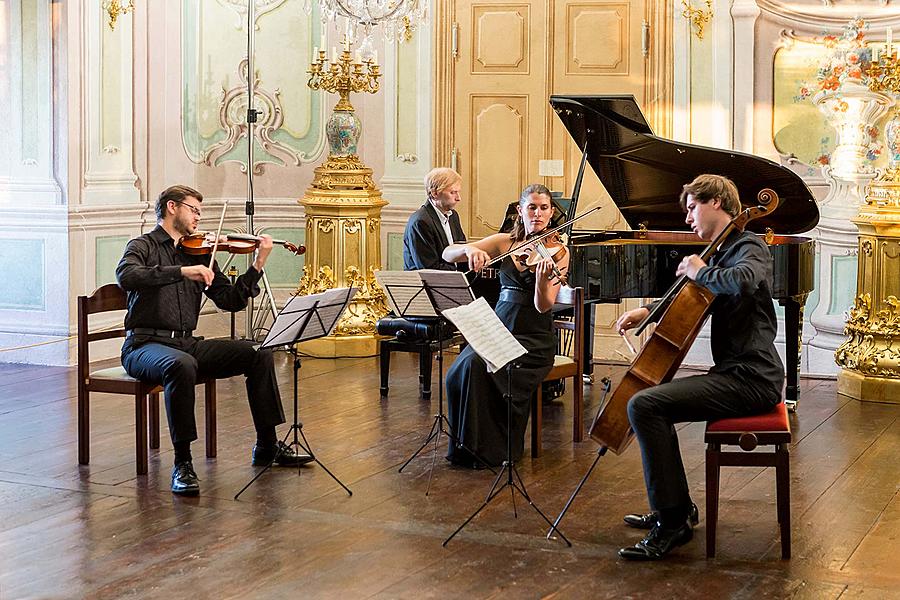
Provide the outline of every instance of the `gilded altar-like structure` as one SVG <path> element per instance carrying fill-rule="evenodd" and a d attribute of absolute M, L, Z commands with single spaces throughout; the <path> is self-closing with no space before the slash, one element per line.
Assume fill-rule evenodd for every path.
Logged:
<path fill-rule="evenodd" d="M 857 292 L 853 307 L 849 311 L 845 332 L 850 338 L 836 349 L 835 358 L 837 364 L 843 368 L 838 378 L 838 393 L 861 400 L 900 403 L 900 170 L 892 169 L 886 175 L 871 183 L 857 217 L 853 219 L 859 230 Z"/>

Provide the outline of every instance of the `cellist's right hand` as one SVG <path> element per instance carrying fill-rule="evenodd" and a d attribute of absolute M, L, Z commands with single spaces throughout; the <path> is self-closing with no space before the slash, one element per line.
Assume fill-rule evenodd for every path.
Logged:
<path fill-rule="evenodd" d="M 624 335 L 627 330 L 634 327 L 644 320 L 648 316 L 650 311 L 644 307 L 639 307 L 623 314 L 616 322 L 615 326 L 616 330 L 620 335 Z"/>

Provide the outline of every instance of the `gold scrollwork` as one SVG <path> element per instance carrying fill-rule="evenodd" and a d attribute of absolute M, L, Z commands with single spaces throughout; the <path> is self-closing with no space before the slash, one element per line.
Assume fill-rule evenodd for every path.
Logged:
<path fill-rule="evenodd" d="M 871 256 L 873 252 L 873 248 L 872 241 L 868 239 L 861 240 L 861 248 L 863 252 L 866 256 Z"/>
<path fill-rule="evenodd" d="M 348 219 L 343 221 L 343 229 L 345 233 L 350 235 L 354 235 L 360 232 L 361 228 L 361 222 L 357 219 Z"/>
<path fill-rule="evenodd" d="M 374 276 L 374 268 L 369 266 L 367 277 L 363 275 L 357 266 L 352 265 L 345 268 L 345 278 L 349 286 L 357 288 L 357 293 L 339 322 L 336 331 L 336 335 L 372 335 L 376 333 L 376 321 L 388 313 L 387 300 L 385 293 L 377 283 Z"/>
<path fill-rule="evenodd" d="M 335 226 L 335 221 L 332 219 L 316 219 L 317 228 L 320 232 L 325 234 L 329 233 L 333 231 Z"/>
<path fill-rule="evenodd" d="M 900 377 L 900 351 L 894 347 L 895 338 L 900 337 L 900 301 L 895 295 L 888 296 L 884 302 L 887 307 L 873 313 L 873 302 L 869 292 L 857 296 L 849 312 L 844 332 L 850 338 L 835 350 L 835 359 L 838 365 L 870 375 L 885 377 Z"/>
<path fill-rule="evenodd" d="M 380 219 L 376 218 L 367 218 L 367 225 L 369 233 L 374 233 L 378 231 L 380 226 Z"/>
<path fill-rule="evenodd" d="M 706 0 L 706 10 L 693 6 L 691 0 L 681 0 L 683 9 L 682 16 L 687 19 L 690 20 L 695 30 L 695 34 L 698 39 L 702 41 L 705 27 L 713 17 L 712 4 L 711 0 Z"/>
<path fill-rule="evenodd" d="M 317 274 L 313 275 L 309 266 L 303 266 L 303 274 L 300 280 L 295 294 L 303 296 L 322 292 L 336 287 L 336 282 L 333 271 L 327 264 L 319 269 Z"/>

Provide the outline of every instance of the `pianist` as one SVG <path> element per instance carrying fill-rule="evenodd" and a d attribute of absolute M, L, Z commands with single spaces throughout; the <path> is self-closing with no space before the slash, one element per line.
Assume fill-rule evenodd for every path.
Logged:
<path fill-rule="evenodd" d="M 698 520 L 697 509 L 691 500 L 674 426 L 678 422 L 691 422 L 750 415 L 768 411 L 781 400 L 784 370 L 773 344 L 777 328 L 771 291 L 772 261 L 767 247 L 753 233 L 734 231 L 706 264 L 697 254 L 684 258 L 676 271 L 713 292 L 711 342 L 714 365 L 707 374 L 687 377 L 640 391 L 631 398 L 627 407 L 629 421 L 641 448 L 645 481 L 651 513 L 625 515 L 625 524 L 651 531 L 635 545 L 619 549 L 619 557 L 630 560 L 659 560 L 674 548 L 692 540 L 692 527 Z M 737 189 L 730 179 L 716 175 L 701 175 L 683 188 L 679 203 L 687 215 L 685 221 L 699 237 L 707 241 L 714 239 L 742 209 Z M 615 325 L 622 335 L 649 315 L 649 307 L 641 307 L 623 314 Z"/>
<path fill-rule="evenodd" d="M 462 228 L 458 214 L 454 209 L 460 201 L 461 177 L 454 169 L 440 167 L 432 170 L 427 174 L 424 181 L 427 197 L 425 202 L 409 219 L 404 232 L 403 243 L 404 270 L 432 269 L 455 270 L 455 265 L 442 259 L 441 253 L 449 244 L 466 242 L 466 236 Z"/>

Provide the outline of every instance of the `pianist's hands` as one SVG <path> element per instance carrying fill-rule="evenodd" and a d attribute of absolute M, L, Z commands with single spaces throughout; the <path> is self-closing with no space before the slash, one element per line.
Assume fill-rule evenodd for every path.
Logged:
<path fill-rule="evenodd" d="M 691 255 L 684 258 L 676 269 L 676 276 L 686 275 L 690 280 L 695 280 L 700 269 L 707 265 L 697 254 Z"/>
<path fill-rule="evenodd" d="M 633 328 L 645 319 L 646 319 L 650 311 L 644 307 L 639 307 L 623 314 L 617 321 L 615 325 L 616 330 L 620 335 L 624 335 L 627 330 Z"/>

